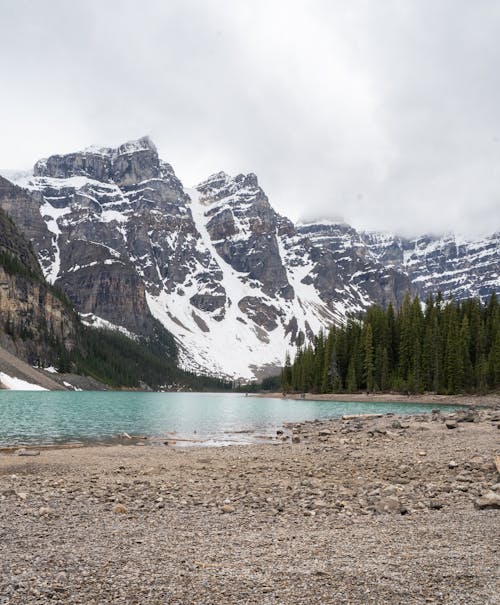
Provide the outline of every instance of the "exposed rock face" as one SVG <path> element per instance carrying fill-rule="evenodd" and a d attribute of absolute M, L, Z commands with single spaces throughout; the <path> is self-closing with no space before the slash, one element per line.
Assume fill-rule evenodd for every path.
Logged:
<path fill-rule="evenodd" d="M 267 331 L 270 332 L 276 328 L 278 324 L 277 321 L 280 314 L 278 309 L 271 305 L 264 303 L 259 297 L 244 297 L 239 301 L 238 305 L 240 309 L 247 317 L 258 325 L 262 327 Z"/>
<path fill-rule="evenodd" d="M 115 148 L 96 148 L 39 161 L 24 190 L 3 182 L 10 193 L 1 202 L 31 241 L 48 280 L 62 287 L 82 314 L 97 317 L 142 336 L 151 333 L 154 316 L 175 336 L 180 346 L 180 360 L 185 368 L 241 377 L 251 377 L 264 367 L 271 374 L 282 362 L 287 349 L 292 353 L 304 340 L 372 304 L 400 304 L 406 291 L 423 295 L 440 289 L 455 296 L 488 295 L 491 289 L 500 290 L 499 236 L 461 244 L 454 239 L 420 238 L 411 242 L 398 237 L 358 232 L 347 225 L 323 223 L 297 226 L 274 211 L 254 174 L 230 176 L 220 171 L 193 189 L 185 189 L 170 165 L 161 160 L 153 143 L 146 137 Z"/>
<path fill-rule="evenodd" d="M 106 182 L 113 182 L 121 186 L 133 185 L 139 182 L 160 177 L 160 164 L 156 148 L 149 137 L 144 137 L 139 140 L 127 143 L 115 149 L 111 148 L 90 148 L 81 152 L 64 155 L 55 155 L 37 162 L 34 168 L 34 177 L 47 177 L 65 179 L 77 176 L 87 177 L 94 180 Z"/>
<path fill-rule="evenodd" d="M 416 289 L 406 274 L 391 267 L 386 267 L 370 254 L 359 233 L 350 226 L 343 224 L 324 224 L 320 223 L 300 226 L 297 230 L 314 244 L 316 249 L 315 255 L 316 267 L 313 273 L 315 284 L 325 300 L 335 300 L 341 292 L 343 297 L 351 298 L 353 304 L 361 296 L 364 301 L 375 301 L 379 304 L 386 305 L 390 302 L 397 306 L 402 302 L 405 292 L 416 293 Z"/>
<path fill-rule="evenodd" d="M 147 334 L 148 328 L 149 309 L 146 301 L 144 284 L 131 264 L 117 261 L 103 266 L 94 265 L 84 270 L 65 273 L 56 283 L 66 292 L 71 293 L 71 299 L 76 308 L 83 314 L 91 314 L 104 318 L 113 324 L 122 326 L 132 331 L 142 334 Z"/>
<path fill-rule="evenodd" d="M 245 175 L 241 174 L 233 178 L 224 173 L 218 173 L 201 184 L 197 188 L 201 195 L 201 200 L 209 207 L 205 213 L 208 218 L 207 229 L 218 254 L 236 271 L 247 274 L 248 279 L 258 281 L 264 293 L 270 296 L 278 296 L 287 300 L 293 298 L 293 292 L 288 281 L 286 272 L 280 256 L 277 238 L 277 215 L 271 207 L 254 174 Z"/>
<path fill-rule="evenodd" d="M 41 269 L 30 245 L 0 207 L 0 344 L 9 351 L 31 363 L 49 361 L 54 359 L 53 341 L 64 342 L 69 349 L 72 345 L 76 329 L 76 316 L 64 303 L 52 289 L 45 284 Z M 0 199 L 12 202 L 8 188 L 1 187 L 0 192 Z M 13 191 L 14 198 L 18 199 L 19 192 Z"/>
<path fill-rule="evenodd" d="M 42 199 L 41 194 L 34 192 L 30 192 L 20 187 L 15 185 L 6 179 L 0 176 L 0 205 L 3 209 L 14 222 L 23 235 L 28 241 L 33 243 L 36 252 L 47 254 L 52 245 L 52 236 L 40 212 L 40 206 Z M 4 237 L 4 244 L 7 242 Z M 23 263 L 27 259 L 23 259 Z"/>

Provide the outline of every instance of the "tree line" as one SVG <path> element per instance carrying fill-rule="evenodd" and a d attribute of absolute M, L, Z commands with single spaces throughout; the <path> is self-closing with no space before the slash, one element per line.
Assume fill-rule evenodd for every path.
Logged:
<path fill-rule="evenodd" d="M 56 366 L 59 372 L 71 372 L 92 377 L 114 388 L 127 387 L 134 388 L 145 384 L 154 389 L 174 384 L 201 391 L 206 390 L 220 391 L 231 390 L 231 381 L 196 374 L 180 369 L 177 365 L 176 351 L 171 351 L 170 334 L 160 325 L 154 337 L 148 339 L 134 340 L 118 332 L 104 329 L 97 329 L 80 325 L 76 345 L 70 352 L 65 349 L 60 350 Z"/>
<path fill-rule="evenodd" d="M 444 300 L 441 294 L 428 298 L 424 305 L 417 296 L 412 299 L 408 293 L 397 312 L 392 305 L 371 307 L 361 317 L 350 317 L 344 325 L 332 327 L 328 334 L 321 333 L 307 346 L 299 348 L 292 364 L 288 353 L 281 374 L 281 388 L 286 391 L 326 393 L 393 391 L 413 393 L 430 392 L 449 394 L 464 392 L 484 393 L 500 388 L 500 307 L 496 293 L 492 294 L 484 304 L 477 297 L 460 301 Z"/>

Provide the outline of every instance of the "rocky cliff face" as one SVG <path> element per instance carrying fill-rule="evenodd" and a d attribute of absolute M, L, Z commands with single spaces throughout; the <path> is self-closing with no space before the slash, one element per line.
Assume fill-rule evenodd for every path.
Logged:
<path fill-rule="evenodd" d="M 400 303 L 406 291 L 423 294 L 441 289 L 460 297 L 472 294 L 488 295 L 491 288 L 499 290 L 499 236 L 463 245 L 430 238 L 411 241 L 391 236 L 360 233 L 347 225 L 323 223 L 297 226 L 275 212 L 254 174 L 230 176 L 220 171 L 192 189 L 185 189 L 169 164 L 162 161 L 148 137 L 113 148 L 91 148 L 84 151 L 39 161 L 24 190 L 17 188 L 2 203 L 31 240 L 47 279 L 63 288 L 86 321 L 115 326 L 141 336 L 149 334 L 155 317 L 177 338 L 181 363 L 185 368 L 241 377 L 249 377 L 272 371 L 282 363 L 286 349 L 292 353 L 305 339 L 371 304 Z"/>
<path fill-rule="evenodd" d="M 76 316 L 61 297 L 58 292 L 46 284 L 39 264 L 31 246 L 0 207 L 0 344 L 14 354 L 31 363 L 39 362 L 47 364 L 53 363 L 58 341 L 71 348 L 75 336 L 76 324 Z M 22 190 L 11 186 L 0 177 L 0 199 L 6 206 L 26 197 Z"/>
<path fill-rule="evenodd" d="M 146 299 L 146 283 L 152 293 L 162 290 L 164 277 L 172 288 L 189 269 L 183 266 L 183 242 L 192 235 L 184 228 L 183 215 L 187 198 L 170 165 L 159 161 L 155 147 L 147 137 L 131 144 L 125 144 L 116 149 L 92 149 L 64 156 L 54 156 L 36 163 L 30 190 L 39 203 L 39 213 L 51 236 L 49 245 L 42 229 L 30 234 L 48 279 L 62 288 L 89 322 L 99 318 L 120 326 L 133 333 L 146 335 L 152 331 L 154 323 Z M 174 231 L 179 245 L 160 247 L 154 243 L 157 238 L 170 237 Z"/>

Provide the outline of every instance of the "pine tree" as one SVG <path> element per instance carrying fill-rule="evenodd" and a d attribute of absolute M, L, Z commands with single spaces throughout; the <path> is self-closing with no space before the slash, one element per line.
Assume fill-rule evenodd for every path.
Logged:
<path fill-rule="evenodd" d="M 373 338 L 373 334 L 371 324 L 367 323 L 365 328 L 364 341 L 364 364 L 363 364 L 365 384 L 368 392 L 372 392 L 374 384 L 374 361 Z"/>
<path fill-rule="evenodd" d="M 447 313 L 447 335 L 445 349 L 445 361 L 446 383 L 446 389 L 449 394 L 455 393 L 460 387 L 462 382 L 463 370 L 460 352 L 459 333 L 457 311 L 456 306 L 451 302 L 446 306 Z"/>
<path fill-rule="evenodd" d="M 354 356 L 349 363 L 347 375 L 347 392 L 353 393 L 358 390 L 358 386 L 356 374 L 356 365 Z"/>
<path fill-rule="evenodd" d="M 459 338 L 459 346 L 460 348 L 459 353 L 460 360 L 459 373 L 460 371 L 459 380 L 459 387 L 463 390 L 470 390 L 474 376 L 472 364 L 470 356 L 470 332 L 469 321 L 467 315 L 464 315 L 461 324 Z"/>
<path fill-rule="evenodd" d="M 381 307 L 370 307 L 362 317 L 349 319 L 345 325 L 332 328 L 326 337 L 321 333 L 306 347 L 299 348 L 293 364 L 287 356 L 282 373 L 282 385 L 298 390 L 341 392 L 342 388 L 354 392 L 362 388 L 372 391 L 379 389 L 386 391 L 393 388 L 416 391 L 427 390 L 451 393 L 476 390 L 482 392 L 500 387 L 500 306 L 494 294 L 485 306 L 479 299 L 469 299 L 458 303 L 449 298 L 445 303 L 439 293 L 436 298 L 428 297 L 424 313 L 417 296 L 412 301 L 407 294 L 396 316 L 391 304 L 385 310 Z M 100 355 L 97 347 L 95 355 Z"/>
<path fill-rule="evenodd" d="M 411 323 L 411 301 L 408 291 L 405 295 L 401 308 L 398 314 L 397 320 L 399 336 L 399 344 L 398 351 L 399 355 L 398 382 L 406 391 L 409 387 L 409 381 L 412 368 L 413 347 Z"/>
<path fill-rule="evenodd" d="M 384 392 L 389 391 L 391 384 L 390 378 L 389 361 L 389 356 L 387 347 L 382 348 L 382 357 L 380 379 L 380 389 Z"/>
<path fill-rule="evenodd" d="M 288 351 L 286 352 L 285 363 L 282 371 L 281 378 L 281 384 L 284 391 L 289 391 L 292 386 L 292 369 L 290 355 Z"/>
<path fill-rule="evenodd" d="M 497 329 L 492 344 L 489 355 L 489 386 L 493 389 L 498 389 L 500 386 L 500 329 Z"/>

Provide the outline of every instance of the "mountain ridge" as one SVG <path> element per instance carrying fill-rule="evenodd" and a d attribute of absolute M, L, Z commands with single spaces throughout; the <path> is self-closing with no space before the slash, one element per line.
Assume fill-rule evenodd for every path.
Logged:
<path fill-rule="evenodd" d="M 374 303 L 400 305 L 406 291 L 423 296 L 440 289 L 459 298 L 476 294 L 485 298 L 492 289 L 500 290 L 499 235 L 463 243 L 453 248 L 451 242 L 430 237 L 410 240 L 389 234 L 363 233 L 342 222 L 295 224 L 274 210 L 254 173 L 231 176 L 221 170 L 190 189 L 184 187 L 170 164 L 160 159 L 153 141 L 145 137 L 114 148 L 93 148 L 70 154 L 52 156 L 35 164 L 34 176 L 22 182 L 30 200 L 16 206 L 13 218 L 31 240 L 46 276 L 66 292 L 86 321 L 104 321 L 135 334 L 146 334 L 155 317 L 176 337 L 182 367 L 216 375 L 249 378 L 273 372 L 282 363 L 286 349 L 291 352 L 319 331 Z"/>

